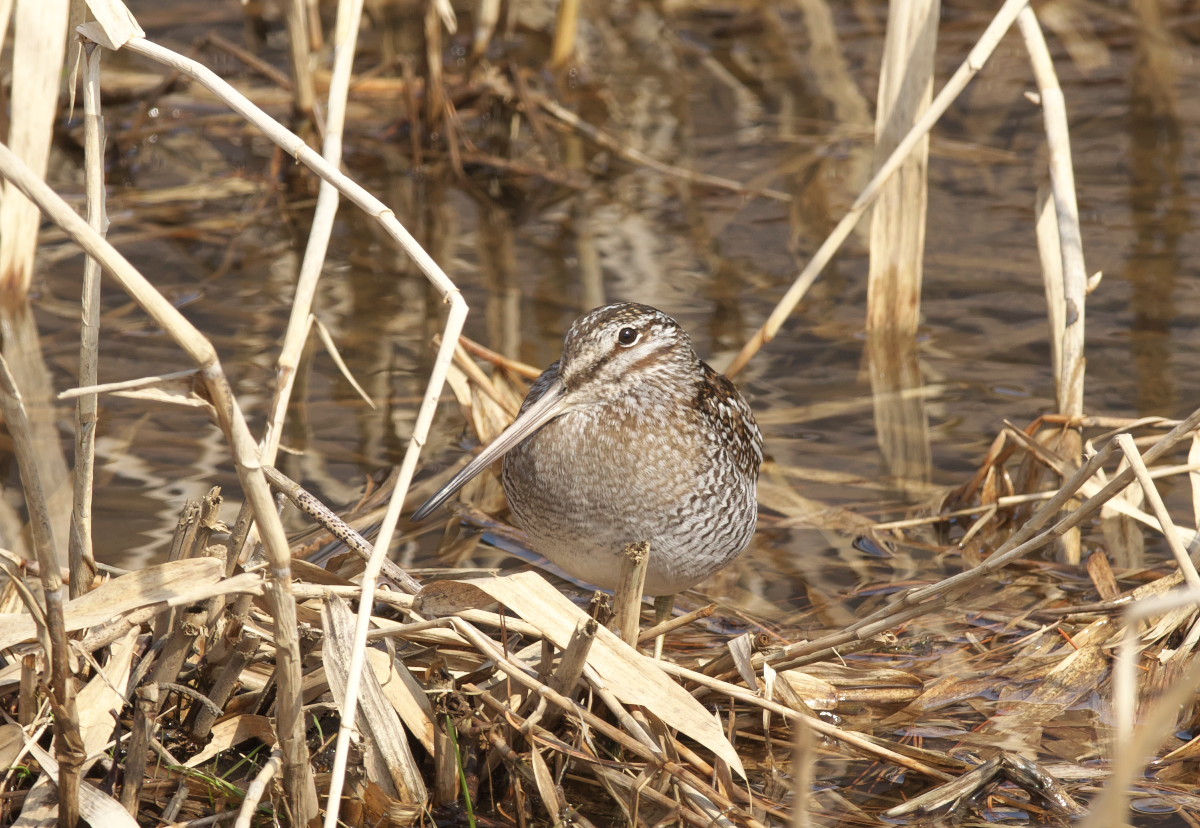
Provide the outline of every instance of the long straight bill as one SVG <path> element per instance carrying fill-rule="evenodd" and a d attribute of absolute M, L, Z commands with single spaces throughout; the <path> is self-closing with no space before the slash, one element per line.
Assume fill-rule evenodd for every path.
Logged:
<path fill-rule="evenodd" d="M 467 483 L 481 472 L 547 423 L 564 412 L 569 406 L 565 398 L 566 390 L 561 381 L 556 379 L 539 399 L 519 415 L 517 419 L 442 488 L 412 514 L 414 522 L 423 520 L 455 494 Z"/>

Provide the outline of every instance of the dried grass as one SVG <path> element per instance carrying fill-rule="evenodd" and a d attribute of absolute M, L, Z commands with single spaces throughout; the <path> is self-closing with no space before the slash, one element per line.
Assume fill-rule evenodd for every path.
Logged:
<path fill-rule="evenodd" d="M 2 147 L 0 172 L 41 206 L 172 335 L 199 365 L 205 409 L 222 424 L 250 502 L 231 530 L 219 522 L 219 491 L 184 508 L 169 561 L 135 572 L 111 571 L 66 601 L 17 387 L 4 370 L 3 400 L 35 521 L 36 562 L 0 554 L 7 578 L 0 592 L 0 698 L 17 719 L 0 728 L 0 755 L 14 771 L 5 781 L 7 814 L 107 824 L 313 823 L 324 795 L 326 825 L 430 824 L 453 820 L 497 824 L 855 825 L 988 808 L 985 797 L 1037 820 L 1070 820 L 1092 800 L 1088 826 L 1123 821 L 1130 796 L 1143 792 L 1186 813 L 1197 805 L 1189 775 L 1197 746 L 1163 749 L 1200 679 L 1196 534 L 1170 513 L 1157 488 L 1166 477 L 1186 475 L 1198 505 L 1197 457 L 1168 464 L 1184 440 L 1196 455 L 1200 410 L 1179 423 L 1102 421 L 1074 411 L 1001 434 L 977 473 L 928 516 L 871 525 L 853 512 L 825 512 L 820 520 L 884 550 L 930 548 L 955 573 L 935 583 L 872 583 L 843 605 L 819 604 L 780 623 L 710 605 L 648 630 L 646 606 L 618 598 L 619 637 L 608 630 L 604 600 L 582 610 L 537 571 L 486 573 L 449 569 L 419 579 L 385 558 L 444 380 L 485 440 L 512 414 L 522 367 L 495 358 L 491 375 L 470 360 L 457 340 L 466 308 L 452 283 L 381 203 L 337 169 L 339 124 L 351 65 L 346 56 L 334 69 L 323 156 L 198 63 L 106 22 L 83 29 L 94 41 L 146 55 L 203 84 L 323 178 L 306 282 L 292 314 L 270 426 L 260 446 L 252 441 L 210 344 L 104 239 L 93 185 L 91 228 Z M 271 467 L 334 211 L 338 191 L 369 212 L 413 257 L 451 308 L 409 450 L 392 484 L 344 521 Z M 1083 571 L 1030 553 L 1114 515 L 1138 521 L 1163 535 L 1176 566 L 1150 570 L 1114 565 L 1122 550 L 1096 544 Z M 785 194 L 679 169 L 621 146 L 549 98 L 493 74 L 487 93 L 522 104 L 533 130 L 567 129 L 632 161 L 693 183 L 778 199 Z M 906 153 L 937 118 L 933 113 L 907 135 L 737 365 L 766 342 Z M 814 508 L 776 467 L 764 469 L 764 530 L 814 521 Z M 305 560 L 312 538 L 286 544 L 266 481 L 320 523 L 320 534 L 352 551 Z M 1054 154 L 1059 256 L 1081 303 L 1082 251 L 1071 248 L 1074 198 L 1060 148 Z M 295 101 L 304 113 L 315 110 L 309 21 L 293 2 Z M 425 107 L 428 123 L 456 131 L 453 99 L 439 62 L 430 66 Z M 1081 339 L 1068 341 L 1065 329 L 1081 316 L 1060 320 L 1061 400 L 1082 394 Z M 1009 1 L 987 34 L 992 44 L 1016 17 L 1033 43 L 1037 20 Z M 991 48 L 984 41 L 929 111 L 943 111 Z M 568 171 L 489 158 L 498 166 L 569 186 Z M 429 48 L 438 43 L 449 5 L 432 2 L 423 14 Z M 93 374 L 80 395 L 81 453 L 98 391 Z M 574 23 L 561 20 L 557 61 L 574 49 Z M 494 518 L 465 509 L 455 520 L 500 530 Z M 86 578 L 87 544 L 80 544 L 71 575 Z M 383 520 L 375 545 L 351 529 Z M 77 494 L 80 532 L 87 532 L 85 486 Z M 358 24 L 344 21 L 337 41 L 348 48 Z M 1135 483 L 1150 506 L 1145 512 L 1128 495 Z M 661 659 L 641 651 L 665 635 Z M 347 3 L 338 20 L 355 22 L 359 9 Z M 861 576 L 849 560 L 827 564 Z M 1039 72 L 1043 97 L 1056 87 Z M 1153 759 L 1158 777 L 1139 776 Z"/>

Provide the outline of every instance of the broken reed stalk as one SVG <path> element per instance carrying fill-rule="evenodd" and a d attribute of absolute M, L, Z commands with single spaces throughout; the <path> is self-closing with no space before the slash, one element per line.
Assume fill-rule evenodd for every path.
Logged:
<path fill-rule="evenodd" d="M 51 644 L 48 655 L 51 670 L 50 699 L 54 714 L 55 751 L 59 766 L 58 789 L 59 793 L 58 824 L 64 828 L 74 828 L 80 819 L 79 792 L 82 764 L 86 758 L 80 733 L 64 614 L 65 592 L 60 575 L 49 509 L 38 466 L 31 428 L 21 396 L 6 360 L 0 354 L 0 409 L 12 438 L 28 513 L 34 550 L 39 567 L 45 605 L 45 634 Z"/>
<path fill-rule="evenodd" d="M 70 576 L 69 591 L 72 598 L 77 597 L 90 589 L 96 573 L 92 539 L 92 505 L 98 394 L 79 395 L 76 404 L 76 430 L 72 512 L 68 550 Z M 108 221 L 105 206 L 104 161 L 104 126 L 100 105 L 100 62 L 102 51 L 93 43 L 85 47 L 86 56 L 84 79 L 85 173 L 88 224 L 102 237 L 106 234 Z M 80 349 L 79 386 L 90 386 L 98 383 L 101 266 L 92 257 L 85 257 L 83 276 Z"/>
<path fill-rule="evenodd" d="M 257 458 L 257 449 L 212 344 L 118 252 L 92 229 L 74 210 L 5 146 L 0 143 L 0 174 L 20 189 L 104 268 L 200 367 L 200 373 L 217 413 L 218 422 L 228 441 L 245 496 L 250 501 L 270 564 L 266 594 L 276 621 L 277 664 L 280 682 L 277 711 L 278 734 L 284 755 L 286 788 L 293 799 L 294 814 L 306 821 L 316 814 L 315 784 L 307 757 L 301 709 L 300 666 L 295 604 L 290 594 L 290 549 Z"/>
<path fill-rule="evenodd" d="M 489 47 L 500 17 L 501 5 L 501 0 L 480 0 L 473 8 L 472 15 L 475 24 L 472 37 L 471 60 L 476 61 L 485 54 Z"/>
<path fill-rule="evenodd" d="M 243 671 L 248 667 L 259 647 L 258 639 L 239 630 L 233 652 L 224 665 L 208 693 L 208 697 L 218 709 L 224 710 L 227 702 L 235 689 Z M 214 724 L 219 716 L 212 708 L 205 705 L 198 708 L 190 727 L 190 737 L 198 743 L 203 743 L 208 737 Z"/>
<path fill-rule="evenodd" d="M 576 686 L 580 680 L 599 625 L 595 619 L 590 618 L 585 622 L 580 623 L 562 653 L 559 664 L 551 676 L 548 684 L 550 688 L 568 698 L 572 695 Z M 555 707 L 546 713 L 542 720 L 543 726 L 549 729 L 562 717 L 563 709 Z"/>
<path fill-rule="evenodd" d="M 867 209 L 878 197 L 883 186 L 954 101 L 974 76 L 978 73 L 1029 0 L 1006 0 L 986 28 L 964 61 L 947 82 L 916 125 L 907 134 L 856 199 L 850 209 L 814 254 L 767 319 L 745 345 L 725 371 L 726 375 L 734 378 L 764 345 L 772 340 L 812 284 L 831 260 Z"/>
<path fill-rule="evenodd" d="M 126 746 L 125 761 L 123 765 L 123 782 L 119 802 L 134 819 L 138 817 L 140 794 L 144 782 L 150 744 L 160 704 L 159 686 L 153 682 L 146 682 L 135 690 L 134 716 L 130 736 Z"/>
<path fill-rule="evenodd" d="M 620 566 L 617 584 L 614 594 L 615 610 L 612 626 L 614 630 L 625 643 L 636 647 L 640 625 L 641 607 L 650 554 L 650 546 L 648 542 L 642 541 L 627 545 L 620 559 Z"/>
<path fill-rule="evenodd" d="M 1049 154 L 1049 169 L 1058 231 L 1052 236 L 1058 244 L 1057 254 L 1062 264 L 1045 274 L 1046 279 L 1062 278 L 1062 309 L 1050 318 L 1063 326 L 1052 331 L 1052 337 L 1058 340 L 1056 384 L 1059 413 L 1071 417 L 1082 416 L 1085 372 L 1084 348 L 1085 334 L 1085 311 L 1087 283 L 1074 182 L 1065 102 L 1042 30 L 1032 7 L 1026 6 L 1018 16 L 1017 22 L 1025 43 L 1038 87 Z M 1067 562 L 1078 564 L 1082 555 L 1081 533 L 1077 528 L 1063 534 L 1061 542 Z M 1060 436 L 1062 453 L 1073 460 L 1082 453 L 1082 437 L 1078 429 L 1067 429 Z M 1052 238 L 1049 233 L 1038 235 L 1039 241 Z"/>
<path fill-rule="evenodd" d="M 18 695 L 17 722 L 21 727 L 26 728 L 33 722 L 37 712 L 37 655 L 33 653 L 26 653 L 22 658 Z"/>
<path fill-rule="evenodd" d="M 1061 343 L 1061 371 L 1057 378 L 1059 412 L 1070 417 L 1081 416 L 1083 412 L 1086 275 L 1075 188 L 1065 101 L 1042 30 L 1033 9 L 1027 5 L 1018 15 L 1017 22 L 1025 43 L 1038 87 L 1049 154 L 1049 169 L 1058 228 L 1065 304 L 1064 328 L 1056 333 Z"/>

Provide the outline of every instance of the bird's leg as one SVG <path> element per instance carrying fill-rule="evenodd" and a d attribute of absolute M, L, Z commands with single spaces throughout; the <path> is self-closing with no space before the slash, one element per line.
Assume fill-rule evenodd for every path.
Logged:
<path fill-rule="evenodd" d="M 671 617 L 674 605 L 675 598 L 674 593 L 670 595 L 658 596 L 654 600 L 655 617 L 654 626 L 661 624 Z M 661 658 L 665 635 L 660 635 L 655 638 L 653 656 L 656 661 Z"/>

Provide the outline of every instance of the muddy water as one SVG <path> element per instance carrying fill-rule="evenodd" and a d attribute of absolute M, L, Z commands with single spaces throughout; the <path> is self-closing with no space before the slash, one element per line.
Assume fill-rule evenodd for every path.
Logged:
<path fill-rule="evenodd" d="M 404 94 L 383 84 L 356 93 L 346 141 L 348 172 L 387 202 L 455 280 L 472 308 L 467 335 L 540 367 L 556 358 L 562 333 L 579 312 L 604 301 L 635 300 L 660 306 L 685 324 L 702 356 L 719 366 L 728 362 L 772 308 L 870 174 L 871 113 L 886 15 L 883 1 L 823 5 L 811 0 L 776 10 L 710 3 L 663 18 L 648 5 L 630 5 L 584 27 L 581 62 L 558 82 L 538 71 L 527 78 L 627 146 L 673 164 L 789 194 L 792 203 L 701 187 L 624 160 L 541 119 L 539 136 L 494 105 L 467 95 L 457 101 L 463 130 L 480 152 L 466 159 L 467 185 L 445 160 L 446 134 L 423 135 L 428 151 L 417 163 Z M 1195 20 L 1168 8 L 1154 15 L 1065 3 L 1080 16 L 1066 40 L 1050 35 L 1070 114 L 1087 266 L 1105 273 L 1087 308 L 1088 411 L 1121 416 L 1183 415 L 1200 399 L 1195 328 L 1200 306 L 1191 210 L 1198 192 Z M 957 486 L 972 472 L 1005 418 L 1021 425 L 1054 407 L 1045 307 L 1033 230 L 1036 190 L 1046 181 L 1041 112 L 1024 94 L 1034 88 L 1022 44 L 1013 34 L 934 132 L 921 343 L 934 486 Z M 274 149 L 204 95 L 180 84 L 146 103 L 162 72 L 148 63 L 117 57 L 107 74 L 111 238 L 215 343 L 256 429 L 261 427 L 315 190 L 304 172 L 285 184 Z M 367 477 L 400 460 L 428 369 L 441 308 L 415 269 L 353 208 L 342 208 L 316 310 L 376 408 L 363 404 L 320 346 L 312 349 L 291 413 L 282 468 L 333 505 L 353 502 Z M 853 237 L 780 334 L 738 380 L 762 420 L 768 453 L 799 495 L 875 517 L 895 515 L 905 500 L 882 467 L 862 350 L 867 264 L 863 234 Z M 216 430 L 199 413 L 110 397 L 102 403 L 95 540 L 103 560 L 130 567 L 162 555 L 182 502 L 219 483 L 236 502 L 237 481 Z M 823 557 L 846 549 L 846 533 L 779 526 L 772 513 L 742 570 L 716 586 L 754 606 L 790 603 L 819 572 Z M 113 381 L 189 367 L 177 348 L 109 284 L 106 288 L 101 380 Z M 57 388 L 74 385 L 79 257 L 51 233 L 43 249 L 39 320 Z M 131 5 L 151 37 L 183 50 L 209 31 L 244 43 L 238 9 L 183 2 L 163 11 L 150 2 Z M 940 80 L 954 71 L 987 21 L 974 4 L 946 8 L 937 58 Z M 456 405 L 447 402 L 429 444 L 422 475 L 445 469 L 469 441 Z M 413 21 L 375 20 L 365 37 L 358 69 L 369 70 L 405 47 Z M 200 56 L 286 118 L 286 98 L 225 53 L 203 46 Z M 530 16 L 491 55 L 538 67 L 546 46 L 545 25 Z M 65 192 L 79 193 L 81 126 L 72 121 L 55 156 L 54 181 Z M 554 173 L 580 186 L 487 164 L 482 152 L 528 161 L 535 139 L 554 148 Z M 255 49 L 277 67 L 287 66 L 281 23 L 269 20 Z M 406 550 L 413 561 L 428 563 L 431 537 Z M 452 40 L 450 68 L 464 51 Z"/>

